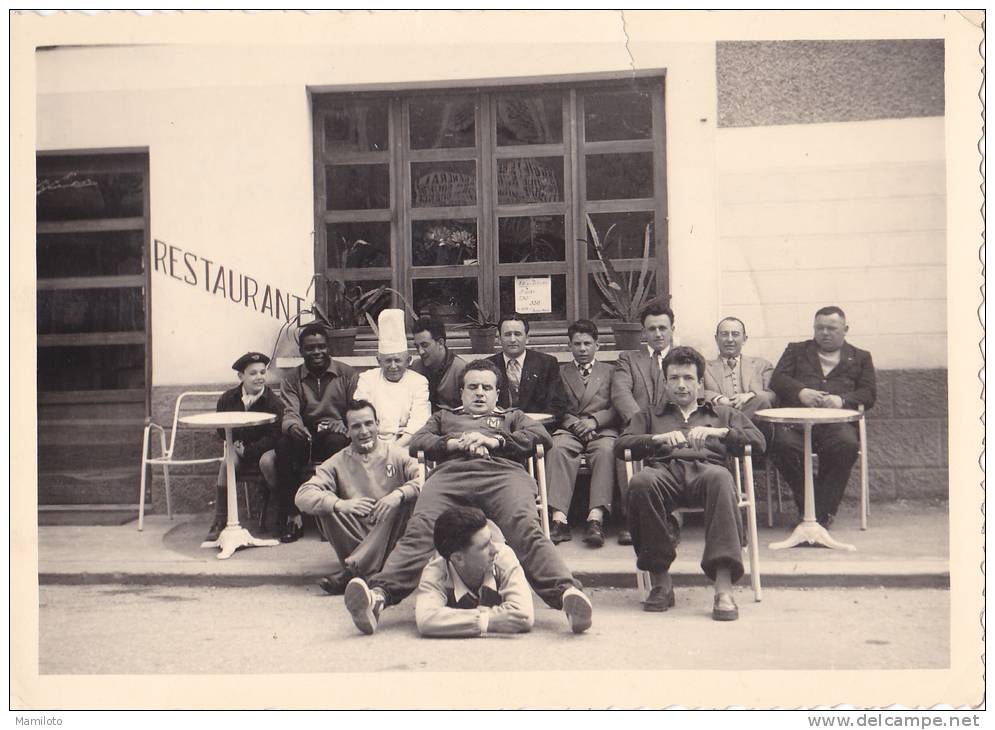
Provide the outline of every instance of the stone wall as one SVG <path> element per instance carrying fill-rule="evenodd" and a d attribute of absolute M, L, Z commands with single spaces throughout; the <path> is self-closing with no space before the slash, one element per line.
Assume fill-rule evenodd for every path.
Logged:
<path fill-rule="evenodd" d="M 947 405 L 947 372 L 944 368 L 923 370 L 878 370 L 878 402 L 867 414 L 870 495 L 872 503 L 899 500 L 946 500 L 948 496 Z M 171 475 L 173 508 L 177 513 L 208 511 L 213 499 L 217 467 L 212 464 L 172 468 Z M 221 454 L 221 446 L 212 432 L 182 431 L 177 438 L 177 458 L 202 458 Z M 185 390 L 223 390 L 226 386 L 214 384 L 202 386 L 165 386 L 153 388 L 153 421 L 169 426 L 176 397 Z M 165 513 L 165 497 L 162 470 L 157 468 L 154 474 L 149 510 L 160 513 Z M 859 499 L 859 471 L 855 466 L 845 498 L 850 501 Z M 763 470 L 758 468 L 756 476 L 758 499 L 763 505 L 767 493 Z M 792 502 L 782 481 L 788 506 Z"/>

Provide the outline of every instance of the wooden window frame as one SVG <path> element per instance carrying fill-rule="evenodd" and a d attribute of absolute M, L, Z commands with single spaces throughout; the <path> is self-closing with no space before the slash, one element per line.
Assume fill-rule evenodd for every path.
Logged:
<path fill-rule="evenodd" d="M 665 70 L 623 76 L 615 74 L 550 78 L 443 84 L 309 89 L 312 104 L 315 220 L 314 270 L 334 279 L 356 281 L 386 280 L 412 303 L 412 279 L 477 277 L 480 302 L 495 312 L 499 311 L 501 277 L 515 275 L 566 276 L 566 319 L 533 322 L 534 332 L 562 333 L 569 322 L 588 315 L 588 278 L 592 263 L 575 242 L 587 236 L 585 219 L 588 213 L 645 212 L 652 214 L 658 294 L 670 294 L 667 210 L 665 98 Z M 496 97 L 502 93 L 562 92 L 563 96 L 563 141 L 555 144 L 500 146 L 493 140 Z M 408 150 L 408 100 L 425 96 L 475 96 L 475 147 Z M 636 88 L 651 92 L 652 131 L 650 139 L 587 142 L 584 138 L 583 92 L 594 90 L 622 90 Z M 324 147 L 324 116 L 329 104 L 352 98 L 388 98 L 388 150 L 326 154 Z M 479 264 L 413 267 L 409 240 L 412 220 L 456 217 L 476 218 Z M 626 152 L 652 153 L 654 191 L 651 198 L 586 202 L 585 155 Z M 562 203 L 499 205 L 497 201 L 497 161 L 503 158 L 562 156 L 564 167 Z M 498 222 L 502 216 L 562 215 L 564 219 L 565 258 L 559 262 L 499 263 Z M 476 163 L 477 205 L 452 208 L 413 208 L 409 167 L 413 161 L 472 160 Z M 326 166 L 334 164 L 388 163 L 390 167 L 390 209 L 353 211 L 326 211 Z M 389 221 L 391 266 L 374 268 L 328 268 L 326 225 L 333 222 Z M 620 271 L 638 270 L 643 259 L 620 259 L 616 265 Z M 318 291 L 318 301 L 324 303 L 324 287 Z"/>

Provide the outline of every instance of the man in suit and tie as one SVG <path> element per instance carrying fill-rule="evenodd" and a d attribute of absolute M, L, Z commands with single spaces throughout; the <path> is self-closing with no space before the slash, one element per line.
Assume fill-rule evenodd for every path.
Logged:
<path fill-rule="evenodd" d="M 502 351 L 488 358 L 501 372 L 503 385 L 499 394 L 498 406 L 506 409 L 516 408 L 528 413 L 549 413 L 557 424 L 562 420 L 566 405 L 559 373 L 559 364 L 554 356 L 526 348 L 529 336 L 529 323 L 521 314 L 512 313 L 501 316 L 498 327 Z"/>
<path fill-rule="evenodd" d="M 641 317 L 646 346 L 637 350 L 620 353 L 612 376 L 611 395 L 613 404 L 621 419 L 620 427 L 626 426 L 639 411 L 647 412 L 667 401 L 666 379 L 662 371 L 662 361 L 671 349 L 674 327 L 674 314 L 670 307 L 663 304 L 654 304 L 643 310 Z M 620 483 L 620 503 L 623 511 L 627 502 L 627 486 L 623 479 Z M 618 537 L 619 544 L 628 545 L 633 544 L 628 530 L 621 530 Z"/>
<path fill-rule="evenodd" d="M 743 355 L 742 350 L 748 338 L 745 325 L 741 320 L 735 317 L 726 317 L 717 324 L 715 336 L 719 357 L 706 363 L 704 380 L 705 398 L 713 404 L 733 407 L 751 418 L 756 411 L 776 406 L 776 395 L 770 387 L 770 382 L 774 369 L 771 363 L 762 358 Z"/>
<path fill-rule="evenodd" d="M 788 407 L 843 408 L 856 410 L 860 405 L 869 410 L 876 400 L 876 379 L 871 354 L 844 341 L 848 328 L 843 310 L 835 305 L 818 309 L 815 316 L 813 339 L 789 344 L 774 370 L 771 385 L 782 405 Z M 814 483 L 816 519 L 826 528 L 833 520 L 858 453 L 858 437 L 856 423 L 817 424 L 812 431 L 812 451 L 819 456 L 819 469 Z M 778 468 L 791 486 L 800 515 L 804 508 L 803 430 L 790 426 L 778 426 L 773 445 L 774 457 Z"/>
<path fill-rule="evenodd" d="M 569 541 L 571 537 L 567 516 L 572 499 L 582 455 L 586 455 L 591 471 L 589 506 L 584 543 L 599 548 L 604 544 L 604 525 L 607 514 L 611 510 L 615 479 L 614 443 L 618 433 L 617 428 L 618 416 L 611 402 L 611 366 L 596 361 L 599 332 L 594 322 L 581 319 L 569 326 L 567 333 L 573 360 L 560 366 L 560 374 L 565 393 L 567 408 L 560 427 L 553 435 L 553 447 L 546 459 L 546 467 L 551 515 L 550 538 L 555 543 Z"/>

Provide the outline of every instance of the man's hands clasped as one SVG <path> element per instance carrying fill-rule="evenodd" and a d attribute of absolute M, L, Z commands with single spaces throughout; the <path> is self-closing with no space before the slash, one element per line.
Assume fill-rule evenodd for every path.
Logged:
<path fill-rule="evenodd" d="M 490 458 L 490 454 L 491 450 L 498 448 L 501 442 L 497 438 L 489 436 L 479 432 L 465 432 L 457 438 L 452 438 L 447 441 L 447 447 L 449 451 L 463 451 L 472 455 L 484 458 Z"/>

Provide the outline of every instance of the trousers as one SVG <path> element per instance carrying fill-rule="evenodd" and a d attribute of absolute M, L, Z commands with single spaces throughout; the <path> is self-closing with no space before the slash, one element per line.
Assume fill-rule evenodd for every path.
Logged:
<path fill-rule="evenodd" d="M 351 575 L 365 578 L 378 572 L 383 566 L 388 555 L 404 532 L 415 505 L 415 500 L 408 500 L 375 524 L 350 514 L 336 513 L 323 513 L 315 515 L 321 532 L 329 541 L 338 558 L 342 571 Z"/>
<path fill-rule="evenodd" d="M 858 432 L 856 424 L 851 423 L 815 425 L 812 430 L 812 453 L 818 455 L 818 473 L 814 480 L 814 489 L 816 518 L 820 521 L 835 515 L 842 498 L 859 450 Z M 789 426 L 779 426 L 776 430 L 773 446 L 774 459 L 777 467 L 790 486 L 800 515 L 804 513 L 804 433 L 802 429 Z"/>
<path fill-rule="evenodd" d="M 536 484 L 522 467 L 503 460 L 473 458 L 445 462 L 435 469 L 425 483 L 403 536 L 389 555 L 381 571 L 369 579 L 369 585 L 386 593 L 388 606 L 399 603 L 417 587 L 423 569 L 434 553 L 433 531 L 436 520 L 441 513 L 451 506 L 475 506 L 496 523 L 523 566 L 528 581 L 537 595 L 553 608 L 562 609 L 562 595 L 570 586 L 581 588 L 553 544 L 542 533 L 535 502 Z"/>
<path fill-rule="evenodd" d="M 733 477 L 726 468 L 703 461 L 672 460 L 643 468 L 634 476 L 629 485 L 627 518 L 639 569 L 657 573 L 668 571 L 677 554 L 673 536 L 667 526 L 667 516 L 677 507 L 704 507 L 705 545 L 700 567 L 712 581 L 718 568 L 729 567 L 734 583 L 743 575 L 742 549 L 744 534 Z"/>
<path fill-rule="evenodd" d="M 611 512 L 615 482 L 616 462 L 613 452 L 615 436 L 599 436 L 585 444 L 572 434 L 564 431 L 557 431 L 553 437 L 553 447 L 546 458 L 546 473 L 549 486 L 548 499 L 550 508 L 567 514 L 574 494 L 582 454 L 586 454 L 591 470 L 589 505 L 588 510 L 599 507 Z"/>
<path fill-rule="evenodd" d="M 286 433 L 281 436 L 276 445 L 276 473 L 277 525 L 283 525 L 290 516 L 300 514 L 294 502 L 294 498 L 301 483 L 300 474 L 310 461 L 326 460 L 349 444 L 348 436 L 323 430 L 323 432 L 311 432 L 312 437 L 310 441 L 295 438 Z"/>

